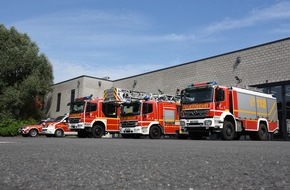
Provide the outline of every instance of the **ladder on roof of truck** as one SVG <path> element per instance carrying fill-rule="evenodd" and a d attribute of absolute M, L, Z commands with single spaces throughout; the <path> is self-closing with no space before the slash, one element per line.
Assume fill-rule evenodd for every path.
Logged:
<path fill-rule="evenodd" d="M 143 99 L 147 100 L 164 101 L 177 101 L 180 99 L 177 97 L 172 95 L 162 94 L 158 94 L 148 93 L 136 91 L 129 91 L 125 93 L 125 97 L 123 97 L 127 100 L 133 99 L 137 99 L 141 100 Z"/>
<path fill-rule="evenodd" d="M 104 101 L 107 102 L 118 102 L 131 101 L 132 99 L 143 100 L 147 100 L 166 101 L 177 101 L 180 99 L 176 96 L 164 94 L 156 94 L 130 90 L 118 88 L 113 87 L 113 88 L 105 90 L 104 93 Z"/>

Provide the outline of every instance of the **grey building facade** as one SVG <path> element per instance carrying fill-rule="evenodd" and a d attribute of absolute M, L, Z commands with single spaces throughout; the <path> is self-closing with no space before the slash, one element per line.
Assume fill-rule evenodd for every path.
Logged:
<path fill-rule="evenodd" d="M 242 88 L 253 89 L 267 93 L 275 94 L 277 98 L 279 114 L 280 132 L 287 139 L 287 127 L 290 128 L 290 38 L 286 38 L 280 40 L 267 43 L 223 54 L 170 67 L 138 75 L 128 77 L 116 80 L 112 80 L 87 76 L 82 76 L 58 83 L 53 86 L 53 92 L 48 96 L 46 112 L 49 117 L 55 117 L 67 113 L 69 109 L 67 104 L 71 99 L 92 94 L 96 97 L 102 97 L 104 90 L 112 87 L 116 87 L 139 91 L 156 93 L 175 94 L 176 90 L 187 87 L 189 84 L 208 81 L 216 81 L 218 84 L 226 86 L 237 86 Z"/>

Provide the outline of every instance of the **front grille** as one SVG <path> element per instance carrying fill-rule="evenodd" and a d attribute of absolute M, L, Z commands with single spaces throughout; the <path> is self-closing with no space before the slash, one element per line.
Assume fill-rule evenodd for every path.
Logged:
<path fill-rule="evenodd" d="M 80 122 L 80 118 L 69 118 L 69 123 L 79 123 Z"/>
<path fill-rule="evenodd" d="M 184 110 L 183 113 L 183 118 L 203 118 L 207 116 L 209 111 L 209 109 L 200 109 L 196 110 Z"/>
<path fill-rule="evenodd" d="M 203 123 L 188 123 L 188 126 L 199 126 L 203 125 Z"/>
<path fill-rule="evenodd" d="M 121 124 L 122 129 L 123 128 L 130 127 L 136 127 L 137 123 L 137 121 L 122 121 Z"/>

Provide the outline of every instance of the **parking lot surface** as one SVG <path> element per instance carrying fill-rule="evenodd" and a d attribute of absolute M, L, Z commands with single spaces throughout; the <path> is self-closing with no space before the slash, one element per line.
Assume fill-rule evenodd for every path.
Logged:
<path fill-rule="evenodd" d="M 290 189 L 290 142 L 280 141 L 215 141 L 205 140 L 201 141 L 169 139 L 152 140 L 148 139 L 131 139 L 113 138 L 91 139 L 79 139 L 75 137 L 53 138 L 40 137 L 36 138 L 13 137 L 9 138 L 0 137 L 0 172 L 0 186 L 2 190 L 11 189 L 155 189 L 185 189 L 189 190 L 200 189 Z"/>

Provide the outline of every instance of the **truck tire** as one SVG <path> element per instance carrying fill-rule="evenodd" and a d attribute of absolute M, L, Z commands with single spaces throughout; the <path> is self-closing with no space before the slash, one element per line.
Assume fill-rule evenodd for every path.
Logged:
<path fill-rule="evenodd" d="M 56 136 L 54 137 L 63 137 L 64 133 L 61 129 L 58 129 L 56 130 L 54 135 Z"/>
<path fill-rule="evenodd" d="M 257 135 L 257 140 L 262 140 L 266 141 L 264 140 L 269 140 L 269 135 L 267 127 L 264 123 L 260 123 L 259 128 L 259 130 L 257 132 L 256 137 Z"/>
<path fill-rule="evenodd" d="M 38 131 L 35 129 L 31 129 L 29 132 L 29 136 L 32 137 L 36 137 L 38 135 Z"/>
<path fill-rule="evenodd" d="M 234 125 L 230 122 L 228 121 L 224 121 L 223 128 L 221 132 L 221 139 L 224 140 L 233 140 L 235 137 L 235 129 Z"/>
<path fill-rule="evenodd" d="M 92 131 L 90 132 L 92 132 L 92 136 L 95 138 L 101 138 L 103 136 L 105 132 L 103 127 L 99 125 L 95 125 L 92 127 Z"/>
<path fill-rule="evenodd" d="M 150 128 L 149 137 L 152 139 L 160 139 L 161 137 L 161 131 L 159 127 L 155 125 Z"/>

